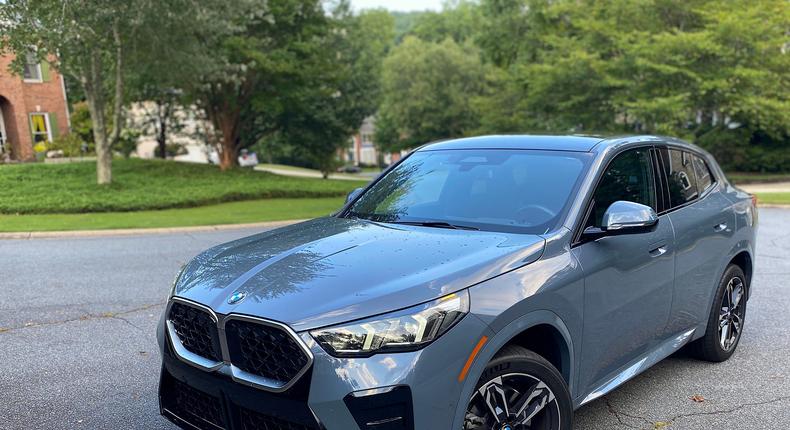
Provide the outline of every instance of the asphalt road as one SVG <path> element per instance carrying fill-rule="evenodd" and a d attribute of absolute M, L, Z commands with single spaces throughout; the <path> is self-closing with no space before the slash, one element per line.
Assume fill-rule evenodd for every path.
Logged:
<path fill-rule="evenodd" d="M 156 389 L 160 361 L 154 333 L 170 283 L 181 265 L 207 246 L 252 233 L 251 230 L 115 237 L 18 240 L 0 240 L 0 429 L 173 429 L 171 425 L 158 416 Z M 714 365 L 679 356 L 669 358 L 603 398 L 581 408 L 576 415 L 576 430 L 631 429 L 702 429 L 725 428 L 778 429 L 790 426 L 790 267 L 790 210 L 761 209 L 757 269 L 744 334 L 737 352 L 729 362 Z M 703 396 L 703 403 L 692 402 L 691 396 Z"/>

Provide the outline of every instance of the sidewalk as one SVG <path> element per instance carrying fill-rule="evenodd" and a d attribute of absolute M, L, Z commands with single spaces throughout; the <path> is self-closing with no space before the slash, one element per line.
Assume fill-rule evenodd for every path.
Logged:
<path fill-rule="evenodd" d="M 296 168 L 289 168 L 287 169 L 264 165 L 259 165 L 254 167 L 255 170 L 268 172 L 279 175 L 296 177 L 317 178 L 324 178 L 320 172 L 308 169 Z M 331 173 L 327 179 L 339 180 L 360 181 L 369 181 L 375 177 L 375 174 L 371 175 L 362 173 L 358 175 L 348 174 L 343 174 Z"/>
<path fill-rule="evenodd" d="M 776 183 L 762 183 L 750 184 L 738 185 L 738 187 L 749 193 L 775 193 L 790 192 L 790 182 L 778 182 Z"/>

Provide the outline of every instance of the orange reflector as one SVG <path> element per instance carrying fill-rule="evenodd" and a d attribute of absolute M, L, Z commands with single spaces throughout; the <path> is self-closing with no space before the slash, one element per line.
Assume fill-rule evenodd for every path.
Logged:
<path fill-rule="evenodd" d="M 487 336 L 482 336 L 481 338 L 471 353 L 462 370 L 458 377 L 459 383 L 464 381 L 471 366 L 475 358 L 483 346 L 487 341 Z"/>

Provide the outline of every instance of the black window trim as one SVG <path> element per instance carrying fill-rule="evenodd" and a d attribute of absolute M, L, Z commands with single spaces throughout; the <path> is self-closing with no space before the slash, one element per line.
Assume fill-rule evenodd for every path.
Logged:
<path fill-rule="evenodd" d="M 654 162 L 652 152 L 656 147 L 656 143 L 652 142 L 650 143 L 632 146 L 626 146 L 616 151 L 607 162 L 605 166 L 597 172 L 594 185 L 590 190 L 585 198 L 583 206 L 583 210 L 584 216 L 579 218 L 573 230 L 574 232 L 572 237 L 571 248 L 584 244 L 585 242 L 581 241 L 581 237 L 583 230 L 592 211 L 594 202 L 593 198 L 595 191 L 599 186 L 604 174 L 609 168 L 613 161 L 622 154 L 631 150 L 642 149 L 648 149 L 651 154 L 651 166 Z M 658 177 L 656 177 L 655 166 L 653 168 L 653 181 L 656 197 L 656 204 L 659 204 L 658 190 L 655 188 L 658 181 Z"/>
<path fill-rule="evenodd" d="M 656 192 L 658 201 L 658 206 L 656 210 L 657 214 L 662 213 L 670 207 L 670 198 L 668 188 L 667 179 L 663 172 L 663 165 L 660 158 L 658 148 L 654 147 L 650 150 L 654 173 L 656 181 L 656 186 L 660 187 L 660 193 L 658 187 Z"/>

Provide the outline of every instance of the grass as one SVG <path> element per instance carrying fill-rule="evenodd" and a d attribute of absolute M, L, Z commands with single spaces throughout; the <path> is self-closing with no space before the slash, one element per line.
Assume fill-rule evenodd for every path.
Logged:
<path fill-rule="evenodd" d="M 758 204 L 769 204 L 786 205 L 790 205 L 790 192 L 773 192 L 769 193 L 756 193 L 758 200 Z"/>
<path fill-rule="evenodd" d="M 790 182 L 790 173 L 751 173 L 734 172 L 730 173 L 727 173 L 727 177 L 732 182 L 739 185 L 761 183 L 784 182 Z"/>
<path fill-rule="evenodd" d="M 0 213 L 11 214 L 83 213 L 90 212 L 119 212 L 192 207 L 235 201 L 282 198 L 311 198 L 342 197 L 365 182 L 290 177 L 245 169 L 222 172 L 215 166 L 156 160 L 118 159 L 113 161 L 113 184 L 99 187 L 95 182 L 95 163 L 41 164 L 25 164 L 0 166 Z"/>
<path fill-rule="evenodd" d="M 54 231 L 138 228 L 175 227 L 243 223 L 313 218 L 326 215 L 342 207 L 344 198 L 291 199 L 286 198 L 235 202 L 193 208 L 130 212 L 111 212 L 76 214 L 4 215 L 0 215 L 0 232 Z"/>

